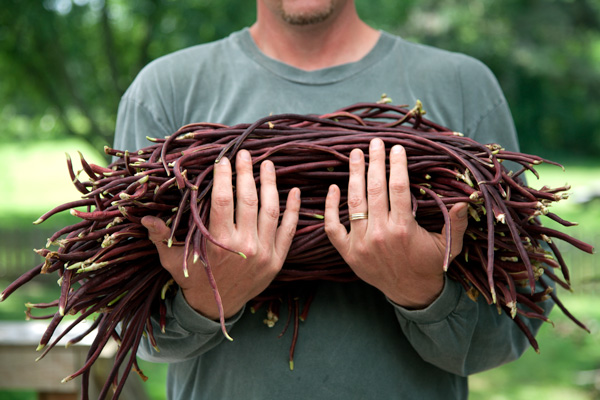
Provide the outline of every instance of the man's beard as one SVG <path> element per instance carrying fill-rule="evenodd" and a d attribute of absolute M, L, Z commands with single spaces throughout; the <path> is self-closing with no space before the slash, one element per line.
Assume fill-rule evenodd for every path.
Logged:
<path fill-rule="evenodd" d="M 305 13 L 289 14 L 282 8 L 280 9 L 283 20 L 292 25 L 303 26 L 315 24 L 325 21 L 333 12 L 333 6 L 332 2 L 330 2 L 327 9 L 311 13 Z"/>

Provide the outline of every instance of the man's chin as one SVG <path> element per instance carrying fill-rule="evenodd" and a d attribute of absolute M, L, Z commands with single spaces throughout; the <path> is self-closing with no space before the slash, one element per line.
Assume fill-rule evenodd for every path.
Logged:
<path fill-rule="evenodd" d="M 301 12 L 300 11 L 296 12 L 288 11 L 283 8 L 281 10 L 281 14 L 284 21 L 291 25 L 301 26 L 305 26 L 318 24 L 327 20 L 333 13 L 334 9 L 333 2 L 330 2 L 320 9 Z"/>

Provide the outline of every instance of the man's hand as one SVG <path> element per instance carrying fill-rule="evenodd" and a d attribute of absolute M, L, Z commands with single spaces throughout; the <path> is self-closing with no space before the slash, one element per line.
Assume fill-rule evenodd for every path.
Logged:
<path fill-rule="evenodd" d="M 358 277 L 382 291 L 392 302 L 408 308 L 424 308 L 433 302 L 443 289 L 444 281 L 443 261 L 446 247 L 445 234 L 431 233 L 421 227 L 413 217 L 406 154 L 404 148 L 398 145 L 393 146 L 390 153 L 390 167 L 389 190 L 386 175 L 386 155 L 383 140 L 375 139 L 370 142 L 368 176 L 365 184 L 365 160 L 361 150 L 355 148 L 350 155 L 350 175 L 348 189 L 348 203 L 349 213 L 368 213 L 368 219 L 352 220 L 350 233 L 339 221 L 340 190 L 336 185 L 331 186 L 326 199 L 325 229 L 330 240 Z M 451 231 L 451 256 L 455 257 L 462 249 L 463 236 L 467 226 L 467 205 L 459 202 L 450 209 Z"/>
<path fill-rule="evenodd" d="M 260 177 L 260 205 L 252 170 L 251 156 L 245 149 L 237 153 L 236 166 L 236 200 L 234 205 L 231 163 L 224 157 L 215 165 L 211 204 L 209 231 L 218 242 L 244 254 L 246 259 L 208 242 L 207 247 L 208 257 L 223 304 L 225 317 L 231 317 L 241 309 L 245 303 L 259 294 L 268 286 L 281 269 L 295 233 L 300 207 L 300 191 L 296 188 L 290 191 L 281 223 L 278 227 L 278 220 L 280 212 L 275 170 L 272 162 L 267 160 L 261 164 Z M 157 247 L 162 266 L 169 271 L 182 290 L 187 302 L 197 311 L 207 317 L 215 320 L 219 318 L 218 308 L 203 265 L 199 261 L 195 264 L 189 259 L 189 277 L 183 277 L 183 246 L 166 246 L 171 231 L 160 218 L 147 216 L 142 219 L 143 225 L 148 229 L 149 237 Z"/>

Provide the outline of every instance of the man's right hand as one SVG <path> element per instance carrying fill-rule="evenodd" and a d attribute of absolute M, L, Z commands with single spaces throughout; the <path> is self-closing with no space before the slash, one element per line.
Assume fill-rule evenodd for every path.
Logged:
<path fill-rule="evenodd" d="M 279 225 L 279 201 L 274 164 L 268 160 L 262 162 L 260 172 L 260 203 L 253 175 L 251 157 L 247 150 L 239 150 L 236 160 L 236 198 L 234 202 L 231 164 L 225 157 L 215 164 L 211 203 L 209 231 L 218 242 L 245 255 L 245 259 L 239 255 L 223 249 L 208 241 L 207 247 L 208 259 L 220 294 L 226 318 L 234 315 L 250 300 L 266 289 L 281 269 L 295 234 L 300 208 L 300 191 L 297 187 L 290 191 L 282 219 Z M 200 261 L 193 263 L 191 252 L 188 260 L 189 276 L 185 277 L 183 271 L 183 246 L 166 246 L 171 231 L 162 220 L 156 217 L 147 216 L 142 219 L 142 223 L 148 230 L 150 240 L 156 245 L 162 266 L 170 272 L 190 306 L 203 315 L 214 320 L 219 319 L 219 311 L 203 265 Z"/>

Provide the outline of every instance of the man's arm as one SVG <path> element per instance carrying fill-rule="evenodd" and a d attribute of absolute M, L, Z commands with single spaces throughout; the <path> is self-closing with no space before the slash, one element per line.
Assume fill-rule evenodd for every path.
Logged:
<path fill-rule="evenodd" d="M 161 332 L 160 321 L 160 316 L 156 314 L 151 317 L 157 348 L 153 347 L 150 341 L 146 337 L 141 341 L 137 354 L 141 358 L 148 361 L 168 363 L 181 361 L 194 358 L 210 350 L 225 340 L 220 323 L 200 314 L 189 305 L 179 289 L 174 298 L 167 300 L 167 309 L 165 317 L 166 324 L 164 332 Z M 241 309 L 237 314 L 225 320 L 225 329 L 229 332 L 242 315 L 245 309 Z"/>
<path fill-rule="evenodd" d="M 364 158 L 360 152 L 356 152 L 354 165 L 351 157 L 348 196 L 349 213 L 368 212 L 368 219 L 353 221 L 349 233 L 339 221 L 339 189 L 333 186 L 327 201 L 325 223 L 330 240 L 359 277 L 383 292 L 394 306 L 401 326 L 406 336 L 423 359 L 443 369 L 460 375 L 464 375 L 495 367 L 519 357 L 529 346 L 528 340 L 511 318 L 504 314 L 500 315 L 494 305 L 489 306 L 482 297 L 476 302 L 472 301 L 457 282 L 446 278 L 442 268 L 445 245 L 443 234 L 430 233 L 422 229 L 412 216 L 408 195 L 408 178 L 405 155 L 398 147 L 390 151 L 390 173 L 389 184 L 385 179 L 385 156 L 378 145 L 370 149 L 370 163 L 365 182 Z M 494 136 L 494 130 L 505 129 L 511 146 L 515 144 L 514 129 L 504 103 L 499 103 L 500 110 L 492 109 L 473 126 L 493 133 L 491 137 L 500 138 L 500 134 Z M 463 234 L 468 224 L 461 205 L 457 204 L 450 211 L 452 226 L 452 258 L 461 252 Z M 523 319 L 533 334 L 537 333 L 542 321 Z M 542 305 L 547 315 L 553 306 L 549 300 Z M 505 123 L 498 126 L 498 120 Z"/>
<path fill-rule="evenodd" d="M 529 341 L 514 321 L 505 313 L 499 314 L 495 305 L 489 305 L 481 295 L 475 302 L 470 298 L 459 283 L 447 278 L 444 289 L 436 300 L 426 308 L 421 310 L 409 310 L 394 303 L 395 312 L 403 332 L 415 349 L 423 359 L 440 368 L 461 376 L 465 376 L 496 367 L 519 358 L 530 346 Z M 543 322 L 536 319 L 522 318 L 523 322 L 533 334 L 536 334 Z M 554 303 L 549 300 L 539 304 L 548 315 Z M 544 290 L 538 285 L 537 291 Z"/>
<path fill-rule="evenodd" d="M 444 289 L 434 303 L 421 310 L 410 310 L 395 304 L 396 315 L 403 331 L 413 346 L 424 359 L 445 370 L 464 376 L 496 367 L 519 358 L 530 346 L 529 341 L 514 321 L 505 313 L 499 314 L 496 306 L 487 304 L 482 295 L 475 302 L 469 297 L 458 282 L 447 278 Z M 497 84 L 487 69 L 466 70 L 472 76 L 483 73 L 488 74 L 490 82 L 486 89 L 491 98 L 496 98 L 481 115 L 471 119 L 465 123 L 466 134 L 481 143 L 497 143 L 511 151 L 519 151 L 517 136 L 509 108 Z M 535 336 L 543 323 L 541 320 L 522 317 L 522 322 Z M 549 316 L 554 304 L 551 299 L 538 304 L 544 309 L 544 315 Z M 505 167 L 512 171 L 521 167 L 515 163 L 505 163 Z M 538 282 L 536 292 L 544 291 L 543 287 Z M 556 285 L 549 279 L 544 279 L 552 288 Z M 475 108 L 474 104 L 467 107 Z M 469 116 L 477 114 L 472 112 Z"/>
<path fill-rule="evenodd" d="M 180 288 L 174 300 L 170 302 L 167 317 L 167 332 L 161 334 L 158 327 L 154 330 L 161 352 L 156 354 L 146 342 L 142 347 L 141 354 L 145 352 L 148 357 L 174 361 L 180 356 L 188 357 L 194 354 L 198 354 L 219 343 L 223 338 L 218 320 L 230 327 L 243 311 L 245 303 L 264 290 L 281 269 L 294 235 L 299 214 L 300 200 L 300 191 L 296 188 L 289 192 L 285 210 L 279 223 L 280 209 L 274 165 L 271 161 L 263 161 L 260 166 L 260 178 L 261 188 L 259 193 L 254 180 L 252 160 L 248 151 L 242 150 L 237 153 L 235 167 L 235 197 L 233 191 L 233 170 L 228 158 L 222 158 L 215 166 L 208 228 L 213 238 L 225 248 L 218 246 L 211 242 L 207 242 L 207 261 L 219 290 L 221 310 L 217 302 L 204 266 L 204 260 L 195 260 L 191 253 L 188 259 L 188 275 L 183 270 L 184 250 L 182 246 L 168 246 L 170 230 L 162 219 L 149 216 L 142 218 L 143 225 L 148 229 L 149 237 L 158 249 L 161 265 L 169 271 Z M 140 137 L 165 130 L 158 118 L 137 102 L 128 100 L 122 102 L 119 111 L 115 144 L 122 149 L 135 150 L 135 146 L 139 146 Z M 227 248 L 243 254 L 232 253 Z"/>

